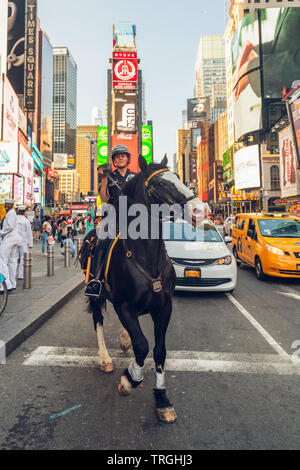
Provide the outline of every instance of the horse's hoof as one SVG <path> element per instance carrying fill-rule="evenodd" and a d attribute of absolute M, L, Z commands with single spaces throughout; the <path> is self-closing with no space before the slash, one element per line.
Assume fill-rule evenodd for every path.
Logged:
<path fill-rule="evenodd" d="M 132 387 L 130 383 L 126 377 L 125 376 L 121 376 L 120 381 L 118 385 L 118 391 L 121 396 L 126 396 L 130 395 L 131 391 L 132 391 Z"/>
<path fill-rule="evenodd" d="M 173 407 L 170 407 L 166 408 L 158 408 L 156 409 L 158 417 L 161 422 L 169 424 L 172 423 L 176 422 L 177 418 L 177 416 L 174 408 Z"/>
<path fill-rule="evenodd" d="M 108 363 L 106 364 L 100 364 L 100 370 L 105 373 L 108 374 L 113 372 L 114 370 L 114 368 L 113 363 Z"/>
<path fill-rule="evenodd" d="M 120 347 L 123 352 L 127 352 L 130 348 L 131 346 L 131 342 L 128 346 L 128 344 L 123 344 L 125 343 L 120 342 Z"/>

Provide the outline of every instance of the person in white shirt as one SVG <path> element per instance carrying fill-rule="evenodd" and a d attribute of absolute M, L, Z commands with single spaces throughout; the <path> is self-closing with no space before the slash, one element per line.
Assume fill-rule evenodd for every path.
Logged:
<path fill-rule="evenodd" d="M 17 217 L 14 207 L 14 200 L 10 199 L 6 199 L 4 208 L 7 212 L 2 224 L 2 227 L 0 231 L 0 273 L 4 276 L 8 291 L 9 292 L 16 289 L 16 279 L 18 248 L 20 238 L 18 230 Z"/>
<path fill-rule="evenodd" d="M 18 230 L 20 237 L 20 241 L 18 246 L 19 260 L 20 260 L 19 264 L 18 279 L 22 280 L 24 276 L 24 254 L 29 252 L 28 251 L 33 245 L 33 238 L 32 234 L 31 225 L 29 221 L 25 216 L 26 206 L 21 205 L 17 207 L 17 218 Z"/>

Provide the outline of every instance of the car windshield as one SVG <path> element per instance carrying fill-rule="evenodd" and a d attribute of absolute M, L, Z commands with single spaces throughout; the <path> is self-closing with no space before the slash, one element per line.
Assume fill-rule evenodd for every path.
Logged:
<path fill-rule="evenodd" d="M 196 229 L 189 224 L 185 223 L 163 223 L 163 237 L 165 241 L 183 241 L 185 242 L 190 241 L 213 242 L 222 242 L 223 240 L 219 233 L 213 225 L 207 222 L 203 222 L 200 227 Z"/>
<path fill-rule="evenodd" d="M 260 230 L 262 236 L 266 237 L 283 238 L 300 238 L 300 220 L 286 219 L 259 219 L 258 222 Z"/>

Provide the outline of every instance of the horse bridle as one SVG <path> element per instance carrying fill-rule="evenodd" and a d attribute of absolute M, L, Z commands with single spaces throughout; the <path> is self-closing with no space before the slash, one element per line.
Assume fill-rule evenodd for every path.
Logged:
<path fill-rule="evenodd" d="M 148 196 L 151 196 L 151 193 L 155 192 L 152 185 L 152 189 L 150 186 L 150 184 L 149 184 L 152 178 L 161 173 L 167 172 L 170 171 L 168 168 L 164 168 L 156 171 L 149 176 L 145 182 L 145 185 L 147 189 L 147 192 Z M 180 204 L 184 205 L 190 201 L 196 198 L 196 197 L 197 196 L 193 195 L 188 198 L 187 198 Z M 173 200 L 172 202 L 169 203 L 173 203 Z"/>

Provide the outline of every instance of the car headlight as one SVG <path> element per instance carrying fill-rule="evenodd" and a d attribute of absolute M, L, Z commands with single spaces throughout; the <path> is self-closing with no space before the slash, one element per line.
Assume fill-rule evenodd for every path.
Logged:
<path fill-rule="evenodd" d="M 284 255 L 284 251 L 283 251 L 280 249 L 272 246 L 268 244 L 264 245 L 266 246 L 266 250 L 271 253 L 279 255 Z"/>
<path fill-rule="evenodd" d="M 216 261 L 215 265 L 230 265 L 232 262 L 232 257 L 230 256 L 226 256 L 222 258 L 220 258 L 220 259 Z"/>

